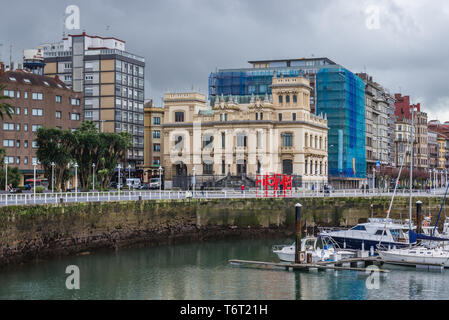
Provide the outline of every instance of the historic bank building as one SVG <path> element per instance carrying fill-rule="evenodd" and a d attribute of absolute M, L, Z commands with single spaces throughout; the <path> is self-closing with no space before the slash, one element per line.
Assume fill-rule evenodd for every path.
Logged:
<path fill-rule="evenodd" d="M 225 186 L 224 181 L 235 181 L 236 186 L 243 181 L 250 188 L 257 175 L 264 174 L 281 173 L 293 175 L 293 186 L 310 189 L 313 187 L 318 188 L 328 183 L 327 135 L 328 131 L 327 118 L 310 113 L 310 93 L 312 89 L 307 79 L 302 77 L 273 77 L 272 81 L 272 95 L 261 99 L 252 97 L 249 103 L 239 104 L 237 98 L 220 96 L 216 98 L 213 108 L 206 104 L 206 98 L 203 94 L 194 92 L 184 93 L 166 93 L 164 97 L 163 138 L 163 164 L 166 187 L 183 187 L 194 182 L 198 189 L 202 185 L 216 187 Z"/>

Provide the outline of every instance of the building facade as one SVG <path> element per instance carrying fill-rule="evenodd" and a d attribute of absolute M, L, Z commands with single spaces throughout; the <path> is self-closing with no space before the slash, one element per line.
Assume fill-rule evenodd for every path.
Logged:
<path fill-rule="evenodd" d="M 428 157 L 428 137 L 427 114 L 421 111 L 421 107 L 420 103 L 414 105 L 410 104 L 410 97 L 399 94 L 395 94 L 395 110 L 397 137 L 396 143 L 404 146 L 404 142 L 408 142 L 401 139 L 405 138 L 405 132 L 408 140 L 412 131 L 412 112 L 414 107 L 414 152 L 414 169 L 418 177 L 426 174 L 429 168 Z M 410 131 L 403 131 L 404 128 Z M 409 156 L 406 161 L 409 163 Z M 403 152 L 397 149 L 395 149 L 399 152 Z M 398 161 L 398 165 L 402 164 Z M 402 149 L 406 147 L 401 147 Z"/>
<path fill-rule="evenodd" d="M 317 113 L 326 114 L 329 128 L 328 154 L 329 160 L 329 181 L 337 188 L 359 188 L 366 184 L 366 170 L 365 119 L 365 84 L 363 80 L 346 69 L 342 68 L 323 68 L 317 74 Z"/>
<path fill-rule="evenodd" d="M 164 136 L 163 159 L 167 186 L 179 176 L 183 175 L 237 177 L 254 181 L 257 175 L 276 173 L 282 173 L 297 176 L 300 181 L 298 187 L 316 188 L 327 184 L 327 120 L 322 116 L 317 116 L 310 112 L 310 95 L 312 89 L 308 80 L 302 77 L 282 77 L 273 76 L 271 86 L 271 96 L 266 93 L 263 99 L 252 96 L 249 103 L 239 103 L 238 97 L 232 95 L 216 97 L 213 108 L 207 105 L 205 96 L 198 93 L 167 93 L 164 98 L 164 119 L 163 130 Z"/>
<path fill-rule="evenodd" d="M 257 98 L 264 99 L 265 94 L 272 95 L 270 84 L 271 85 L 274 73 L 278 77 L 282 75 L 286 77 L 295 77 L 302 76 L 308 79 L 312 90 L 310 96 L 310 104 L 312 113 L 315 113 L 315 104 L 316 98 L 315 85 L 317 72 L 322 68 L 337 65 L 328 58 L 303 58 L 299 59 L 271 60 L 249 61 L 253 68 L 227 69 L 221 69 L 216 72 L 211 73 L 209 77 L 209 98 L 213 106 L 216 97 L 222 95 L 227 96 L 230 94 L 238 97 L 238 103 L 249 103 L 253 94 Z"/>
<path fill-rule="evenodd" d="M 10 120 L 6 115 L 3 120 L 1 129 L 2 145 L 6 152 L 5 162 L 9 165 L 18 167 L 22 175 L 22 186 L 26 179 L 32 179 L 34 175 L 34 168 L 33 163 L 39 163 L 36 155 L 37 145 L 35 141 L 38 128 L 43 127 L 50 128 L 54 127 L 64 130 L 68 129 L 72 130 L 78 128 L 81 122 L 82 94 L 74 92 L 58 79 L 31 73 L 20 70 L 6 72 L 1 64 L 0 75 L 0 85 L 5 85 L 6 89 L 1 94 L 12 98 L 6 102 L 13 107 L 13 114 Z M 43 173 L 40 166 L 36 166 L 39 174 Z"/>
<path fill-rule="evenodd" d="M 160 173 L 158 169 L 162 166 L 163 144 L 162 126 L 164 117 L 164 108 L 154 106 L 152 99 L 144 105 L 144 142 L 145 146 L 144 161 L 144 182 L 148 182 L 149 179 L 153 177 L 159 177 Z"/>
<path fill-rule="evenodd" d="M 45 65 L 44 73 L 49 76 L 57 76 L 76 92 L 84 93 L 83 110 L 83 119 L 93 121 L 101 132 L 129 132 L 132 136 L 133 147 L 127 153 L 125 168 L 129 165 L 134 169 L 139 166 L 143 166 L 144 156 L 144 79 L 145 59 L 125 51 L 125 42 L 115 38 L 107 38 L 96 36 L 91 36 L 84 33 L 78 35 L 70 35 L 62 40 L 62 42 L 53 44 L 44 44 L 40 48 L 44 57 Z"/>
<path fill-rule="evenodd" d="M 384 88 L 377 83 L 373 81 L 372 77 L 365 73 L 357 74 L 365 83 L 365 107 L 366 129 L 366 150 L 367 172 L 367 182 L 369 187 L 378 187 L 381 180 L 375 177 L 384 176 L 392 172 L 392 168 L 395 166 L 394 155 L 395 146 L 394 145 L 394 114 L 395 110 L 394 99 Z"/>

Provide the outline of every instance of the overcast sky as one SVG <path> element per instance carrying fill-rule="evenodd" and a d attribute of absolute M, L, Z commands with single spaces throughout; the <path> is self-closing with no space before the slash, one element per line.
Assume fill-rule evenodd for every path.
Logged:
<path fill-rule="evenodd" d="M 13 60 L 20 61 L 22 48 L 33 48 L 43 43 L 60 41 L 64 31 L 65 7 L 72 4 L 79 6 L 81 15 L 81 30 L 93 35 L 114 36 L 126 41 L 127 51 L 146 57 L 146 76 L 145 97 L 154 99 L 156 105 L 160 105 L 161 97 L 166 90 L 175 91 L 195 89 L 207 94 L 209 73 L 217 68 L 231 68 L 248 67 L 247 60 L 312 57 L 327 57 L 354 72 L 367 72 L 379 83 L 391 91 L 411 96 L 413 102 L 421 102 L 430 119 L 449 120 L 449 1 L 443 0 L 422 1 L 414 0 L 369 1 L 357 0 L 251 0 L 166 0 L 162 1 L 134 0 L 99 0 L 77 1 L 55 0 L 25 1 L 17 0 L 8 3 L 8 9 L 2 8 L 0 23 L 0 42 L 3 46 L 2 59 L 9 61 L 9 46 L 13 44 Z"/>

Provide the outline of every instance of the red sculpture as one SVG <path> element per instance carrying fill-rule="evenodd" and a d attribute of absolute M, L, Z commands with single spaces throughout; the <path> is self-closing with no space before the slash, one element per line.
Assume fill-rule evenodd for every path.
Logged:
<path fill-rule="evenodd" d="M 291 175 L 279 174 L 273 173 L 275 174 L 257 175 L 256 178 L 256 197 L 281 197 L 292 196 L 292 179 Z"/>

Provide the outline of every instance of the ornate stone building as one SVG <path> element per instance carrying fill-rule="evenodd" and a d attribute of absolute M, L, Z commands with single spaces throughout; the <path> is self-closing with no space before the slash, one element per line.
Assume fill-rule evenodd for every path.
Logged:
<path fill-rule="evenodd" d="M 257 174 L 281 173 L 295 175 L 298 186 L 309 188 L 313 186 L 319 187 L 327 183 L 327 134 L 328 130 L 326 118 L 312 114 L 310 110 L 310 96 L 311 88 L 308 80 L 301 77 L 274 77 L 272 81 L 272 96 L 265 95 L 264 99 L 252 97 L 249 103 L 239 104 L 235 96 L 216 98 L 213 108 L 206 104 L 206 97 L 199 93 L 167 93 L 164 97 L 163 152 L 163 166 L 165 170 L 166 187 L 175 186 L 176 177 L 195 175 L 196 179 L 191 179 L 197 184 L 208 179 L 218 179 L 228 177 L 239 177 L 245 182 L 254 181 Z"/>

